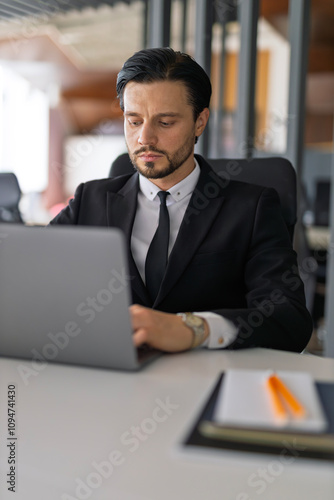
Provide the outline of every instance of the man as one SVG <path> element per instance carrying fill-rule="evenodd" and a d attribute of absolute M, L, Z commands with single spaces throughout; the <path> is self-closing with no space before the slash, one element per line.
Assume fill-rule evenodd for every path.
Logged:
<path fill-rule="evenodd" d="M 305 307 L 303 285 L 296 273 L 296 259 L 282 215 L 277 194 L 274 190 L 232 181 L 225 187 L 203 158 L 194 155 L 194 145 L 204 130 L 209 117 L 210 81 L 203 69 L 188 55 L 164 48 L 139 51 L 126 61 L 117 78 L 117 92 L 124 115 L 124 129 L 129 155 L 137 172 L 112 179 L 97 180 L 80 185 L 69 205 L 50 223 L 119 227 L 124 231 L 128 245 L 133 304 L 130 309 L 135 345 L 147 344 L 165 351 L 181 351 L 200 346 L 212 348 L 239 348 L 257 346 L 300 351 L 307 345 L 312 329 L 311 319 Z"/>

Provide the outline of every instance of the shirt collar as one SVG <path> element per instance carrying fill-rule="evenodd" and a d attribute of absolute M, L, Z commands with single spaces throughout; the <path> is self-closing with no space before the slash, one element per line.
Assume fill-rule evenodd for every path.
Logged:
<path fill-rule="evenodd" d="M 180 201 L 194 191 L 200 175 L 200 168 L 196 159 L 194 159 L 195 163 L 195 167 L 189 175 L 178 183 L 172 187 L 168 190 L 170 194 L 172 199 L 176 202 Z M 139 188 L 141 192 L 148 200 L 152 201 L 160 190 L 155 184 L 145 177 L 139 174 Z"/>

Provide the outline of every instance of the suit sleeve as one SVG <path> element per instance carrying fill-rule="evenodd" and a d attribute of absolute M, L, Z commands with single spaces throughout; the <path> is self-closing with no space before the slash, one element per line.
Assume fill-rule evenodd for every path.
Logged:
<path fill-rule="evenodd" d="M 84 185 L 82 182 L 77 188 L 74 195 L 74 198 L 71 199 L 66 207 L 50 221 L 49 225 L 55 225 L 59 224 L 68 225 L 77 225 L 80 211 L 81 207 L 81 202 Z"/>
<path fill-rule="evenodd" d="M 240 309 L 222 309 L 216 312 L 233 322 L 238 327 L 238 334 L 236 339 L 228 348 L 235 349 L 258 346 L 299 352 L 304 349 L 312 333 L 312 320 L 306 308 L 303 283 L 299 275 L 296 254 L 292 248 L 289 235 L 282 215 L 277 193 L 271 189 L 264 189 L 257 204 L 244 271 L 247 307 Z"/>

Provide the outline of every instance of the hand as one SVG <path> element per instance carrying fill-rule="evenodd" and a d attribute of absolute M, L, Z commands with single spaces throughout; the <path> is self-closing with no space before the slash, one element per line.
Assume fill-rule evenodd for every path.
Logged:
<path fill-rule="evenodd" d="M 145 343 L 157 349 L 167 352 L 177 352 L 190 349 L 193 341 L 193 334 L 190 328 L 185 325 L 181 317 L 177 315 L 154 310 L 135 304 L 130 307 L 130 314 L 134 333 L 133 338 L 135 346 L 139 346 Z M 205 339 L 208 335 L 208 326 L 206 322 L 206 328 Z"/>

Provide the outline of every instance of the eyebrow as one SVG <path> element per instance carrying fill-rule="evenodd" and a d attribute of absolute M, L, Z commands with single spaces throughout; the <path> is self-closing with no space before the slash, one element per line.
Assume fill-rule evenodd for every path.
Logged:
<path fill-rule="evenodd" d="M 156 118 L 173 117 L 180 117 L 181 115 L 180 113 L 172 112 L 166 112 L 162 113 L 158 113 L 157 115 L 155 115 Z M 138 113 L 129 111 L 124 113 L 125 116 L 142 116 Z"/>

